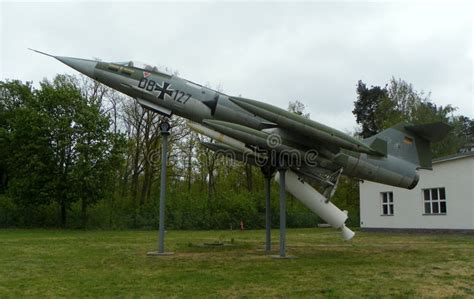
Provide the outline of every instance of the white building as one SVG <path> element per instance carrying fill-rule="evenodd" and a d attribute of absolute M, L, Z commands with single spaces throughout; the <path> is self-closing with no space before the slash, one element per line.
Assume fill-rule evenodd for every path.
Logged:
<path fill-rule="evenodd" d="M 360 183 L 360 209 L 361 229 L 366 230 L 456 230 L 474 232 L 474 151 L 445 157 L 433 160 L 433 170 L 419 170 L 420 179 L 418 185 L 412 190 L 404 189 L 367 181 Z"/>

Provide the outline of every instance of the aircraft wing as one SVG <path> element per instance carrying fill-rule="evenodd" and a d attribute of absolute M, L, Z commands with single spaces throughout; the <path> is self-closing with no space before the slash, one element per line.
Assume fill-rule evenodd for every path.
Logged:
<path fill-rule="evenodd" d="M 254 100 L 237 97 L 231 97 L 230 100 L 237 105 L 253 114 L 278 125 L 281 130 L 286 131 L 299 136 L 304 140 L 305 144 L 325 145 L 329 148 L 335 149 L 340 148 L 362 153 L 378 156 L 385 156 L 386 153 L 377 148 L 368 145 L 357 139 L 342 132 L 312 120 L 269 104 Z"/>

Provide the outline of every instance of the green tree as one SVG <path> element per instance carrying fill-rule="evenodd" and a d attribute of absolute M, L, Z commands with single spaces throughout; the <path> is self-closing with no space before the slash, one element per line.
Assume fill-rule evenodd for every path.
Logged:
<path fill-rule="evenodd" d="M 359 134 L 361 137 L 366 138 L 378 133 L 382 130 L 382 125 L 380 122 L 379 112 L 383 111 L 380 106 L 386 101 L 388 97 L 386 88 L 382 88 L 378 86 L 372 86 L 369 88 L 359 79 L 356 91 L 357 91 L 357 101 L 354 102 L 354 108 L 352 112 L 356 117 L 356 122 L 361 125 L 362 130 Z"/>
<path fill-rule="evenodd" d="M 85 213 L 87 205 L 98 200 L 107 188 L 106 181 L 116 166 L 110 163 L 115 162 L 120 154 L 119 148 L 120 140 L 119 135 L 109 132 L 110 123 L 108 117 L 100 112 L 100 104 L 97 97 L 84 98 L 76 77 L 57 75 L 52 82 L 46 80 L 40 83 L 40 89 L 34 90 L 27 84 L 22 84 L 18 81 L 2 83 L 1 87 L 2 103 L 2 112 L 6 117 L 6 124 L 2 125 L 1 151 L 8 153 L 3 160 L 10 178 L 9 193 L 19 205 L 31 210 L 39 206 L 56 202 L 60 208 L 60 224 L 65 228 L 67 221 L 67 213 L 72 203 L 82 199 L 83 205 L 83 217 L 85 225 Z"/>
<path fill-rule="evenodd" d="M 306 118 L 310 118 L 310 113 L 306 112 L 305 113 L 306 106 L 301 102 L 297 100 L 295 101 L 290 101 L 288 105 L 288 109 L 287 110 L 296 114 L 302 116 Z"/>
<path fill-rule="evenodd" d="M 22 83 L 20 80 L 8 81 L 0 82 L 0 193 L 6 190 L 8 179 L 8 166 L 7 161 L 11 150 L 10 141 L 12 137 L 12 124 L 14 121 L 14 111 L 23 107 L 33 97 L 33 90 L 31 82 Z"/>
<path fill-rule="evenodd" d="M 461 115 L 457 119 L 460 125 L 458 136 L 461 138 L 462 142 L 461 149 L 460 147 L 460 152 L 465 152 L 474 151 L 474 119 L 471 119 L 465 116 Z"/>

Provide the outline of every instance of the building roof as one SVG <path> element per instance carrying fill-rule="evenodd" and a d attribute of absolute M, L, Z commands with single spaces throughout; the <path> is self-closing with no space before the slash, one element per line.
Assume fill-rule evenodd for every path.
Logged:
<path fill-rule="evenodd" d="M 474 156 L 474 151 L 469 151 L 471 152 L 460 153 L 446 156 L 434 159 L 432 161 L 433 164 L 460 159 Z"/>

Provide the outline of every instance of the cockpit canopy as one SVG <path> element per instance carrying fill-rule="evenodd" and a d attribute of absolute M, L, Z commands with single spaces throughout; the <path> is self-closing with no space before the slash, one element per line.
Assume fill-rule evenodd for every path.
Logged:
<path fill-rule="evenodd" d="M 150 65 L 139 61 L 130 61 L 126 62 L 117 62 L 116 64 L 124 66 L 132 67 L 142 69 L 148 71 L 150 71 L 162 73 L 170 76 L 172 75 L 167 72 L 159 69 L 155 66 Z"/>

